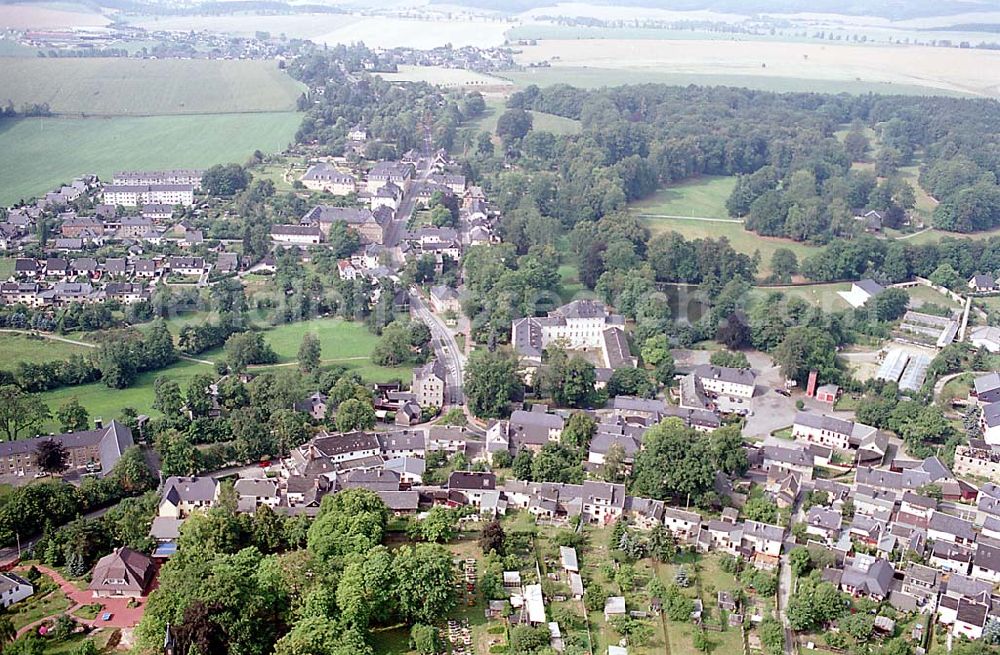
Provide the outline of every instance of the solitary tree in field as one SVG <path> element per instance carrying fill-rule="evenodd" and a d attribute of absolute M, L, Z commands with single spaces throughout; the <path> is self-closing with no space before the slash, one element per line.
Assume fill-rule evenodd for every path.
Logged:
<path fill-rule="evenodd" d="M 36 464 L 41 471 L 48 473 L 60 473 L 66 470 L 69 465 L 69 454 L 66 448 L 60 443 L 52 439 L 47 439 L 38 444 L 35 453 L 35 460 Z"/>
<path fill-rule="evenodd" d="M 306 333 L 303 337 L 298 352 L 299 369 L 306 373 L 311 373 L 315 371 L 319 368 L 321 359 L 321 346 L 318 337 L 311 333 Z"/>

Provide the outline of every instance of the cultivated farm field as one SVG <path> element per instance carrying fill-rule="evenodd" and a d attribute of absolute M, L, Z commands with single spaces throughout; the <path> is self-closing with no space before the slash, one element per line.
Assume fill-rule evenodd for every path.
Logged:
<path fill-rule="evenodd" d="M 269 112 L 294 110 L 296 99 L 305 88 L 270 61 L 210 60 L 144 60 L 120 58 L 8 58 L 0 60 L 0 102 L 12 101 L 16 108 L 25 103 L 47 103 L 53 113 L 66 114 L 143 116 L 147 115 Z"/>
<path fill-rule="evenodd" d="M 232 161 L 243 161 L 255 151 L 272 152 L 282 150 L 292 140 L 301 120 L 301 114 L 293 112 L 276 113 L 196 115 L 186 116 L 126 117 L 104 119 L 34 118 L 4 121 L 0 125 L 0 204 L 9 205 L 21 199 L 41 194 L 84 173 L 96 173 L 103 178 L 120 169 L 159 169 L 181 167 L 204 167 Z"/>
<path fill-rule="evenodd" d="M 1000 96 L 1000 82 L 995 73 L 1000 65 L 1000 52 L 982 50 L 909 46 L 857 46 L 816 43 L 789 43 L 762 41 L 582 39 L 539 41 L 537 46 L 524 46 L 518 62 L 526 64 L 551 61 L 551 68 L 533 70 L 508 76 L 517 84 L 540 83 L 540 78 L 577 85 L 608 86 L 639 82 L 638 76 L 648 82 L 701 83 L 732 84 L 728 77 L 749 78 L 767 86 L 789 83 L 791 88 L 771 90 L 858 91 L 857 83 L 881 85 L 883 91 L 905 92 L 912 87 L 923 88 L 925 93 L 967 94 L 991 97 Z M 578 79 L 592 73 L 592 69 L 603 71 L 598 78 Z"/>

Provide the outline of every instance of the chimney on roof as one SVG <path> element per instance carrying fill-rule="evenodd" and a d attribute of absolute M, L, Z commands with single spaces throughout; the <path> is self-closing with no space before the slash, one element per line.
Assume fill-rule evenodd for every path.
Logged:
<path fill-rule="evenodd" d="M 103 428 L 103 421 L 101 417 L 96 417 L 94 421 L 95 427 L 95 429 L 99 430 Z"/>

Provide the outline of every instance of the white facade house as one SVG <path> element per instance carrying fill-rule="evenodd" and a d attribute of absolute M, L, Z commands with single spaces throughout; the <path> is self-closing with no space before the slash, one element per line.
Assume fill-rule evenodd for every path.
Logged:
<path fill-rule="evenodd" d="M 701 365 L 692 370 L 695 378 L 705 391 L 728 396 L 735 396 L 743 398 L 752 398 L 755 390 L 755 382 L 756 376 L 751 369 L 741 369 L 709 365 Z"/>
<path fill-rule="evenodd" d="M 218 500 L 219 486 L 217 481 L 209 477 L 189 477 L 171 476 L 165 481 L 158 511 L 159 517 L 185 518 L 195 511 L 210 507 Z"/>
<path fill-rule="evenodd" d="M 34 592 L 34 588 L 31 583 L 17 575 L 12 573 L 0 573 L 0 604 L 5 608 L 9 607 L 13 604 L 30 597 Z"/>
<path fill-rule="evenodd" d="M 301 246 L 308 245 L 317 245 L 321 242 L 322 234 L 320 227 L 316 225 L 274 225 L 271 229 L 270 234 L 271 238 L 275 243 Z"/>
<path fill-rule="evenodd" d="M 849 450 L 852 446 L 856 447 L 863 441 L 877 432 L 876 428 L 852 421 L 832 416 L 805 411 L 801 411 L 796 414 L 792 429 L 793 436 L 797 439 L 802 439 L 841 450 Z"/>
<path fill-rule="evenodd" d="M 179 185 L 189 185 L 199 189 L 205 171 L 197 169 L 176 169 L 174 170 L 152 171 L 120 171 L 113 174 L 112 184 L 123 186 L 143 186 L 168 184 Z"/>
<path fill-rule="evenodd" d="M 103 195 L 105 204 L 133 207 L 150 204 L 177 205 L 190 206 L 194 204 L 194 185 L 188 184 L 151 184 L 142 186 L 106 185 L 103 190 Z"/>
<path fill-rule="evenodd" d="M 341 171 L 326 162 L 310 166 L 307 172 L 299 179 L 308 190 L 325 192 L 338 196 L 346 196 L 356 191 L 357 183 L 353 175 Z"/>

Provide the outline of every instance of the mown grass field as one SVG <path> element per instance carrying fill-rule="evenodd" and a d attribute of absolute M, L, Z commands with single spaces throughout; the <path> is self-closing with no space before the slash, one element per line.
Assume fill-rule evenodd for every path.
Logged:
<path fill-rule="evenodd" d="M 4 362 L 1 366 L 13 368 L 13 364 L 17 362 L 28 362 L 37 363 L 70 358 L 72 354 L 85 354 L 92 349 L 86 347 L 39 337 L 0 332 L 0 362 Z"/>
<path fill-rule="evenodd" d="M 0 204 L 9 205 L 21 199 L 41 194 L 84 173 L 95 173 L 104 178 L 121 169 L 159 169 L 208 166 L 233 161 L 243 161 L 258 149 L 265 152 L 281 151 L 291 142 L 302 118 L 301 114 L 293 112 L 197 115 L 192 116 L 123 117 L 106 119 L 36 118 L 0 121 Z"/>
<path fill-rule="evenodd" d="M 370 356 L 379 339 L 361 323 L 326 318 L 283 325 L 271 329 L 266 332 L 266 339 L 278 355 L 280 364 L 291 364 L 297 361 L 297 352 L 305 334 L 310 333 L 319 337 L 321 348 L 321 359 L 324 366 L 342 366 L 356 372 L 369 381 L 383 381 L 400 377 L 409 378 L 411 371 L 410 367 L 396 368 L 389 368 L 377 366 L 371 363 Z"/>
<path fill-rule="evenodd" d="M 315 334 L 320 338 L 323 366 L 341 366 L 359 374 L 367 382 L 381 382 L 396 379 L 410 379 L 411 367 L 391 368 L 376 366 L 370 360 L 371 353 L 378 340 L 363 324 L 334 319 L 316 319 L 309 321 L 278 326 L 265 332 L 265 338 L 279 356 L 278 366 L 256 368 L 257 371 L 296 365 L 298 347 L 307 331 Z M 152 406 L 154 398 L 153 385 L 158 376 L 177 381 L 183 389 L 194 375 L 215 372 L 209 364 L 186 360 L 182 360 L 166 368 L 141 374 L 133 386 L 122 390 L 111 390 L 101 382 L 57 389 L 40 394 L 53 412 L 71 398 L 76 397 L 93 417 L 101 417 L 107 420 L 118 417 L 123 407 L 131 407 L 141 414 L 155 414 Z M 199 323 L 206 319 L 206 314 L 196 313 L 167 321 L 174 336 L 185 323 Z M 213 362 L 225 359 L 225 351 L 220 348 L 197 355 L 197 359 Z M 43 431 L 57 430 L 58 426 L 54 420 L 43 426 Z M 39 356 L 39 361 L 47 361 L 58 356 Z M 5 355 L 12 351 L 3 349 L 0 340 L 0 354 Z"/>
<path fill-rule="evenodd" d="M 154 399 L 153 384 L 157 377 L 163 377 L 174 380 L 184 388 L 195 375 L 202 373 L 212 373 L 212 368 L 204 364 L 182 360 L 162 370 L 142 373 L 132 387 L 120 390 L 109 389 L 103 382 L 61 388 L 39 394 L 43 401 L 47 403 L 53 413 L 63 404 L 75 396 L 88 411 L 91 418 L 101 417 L 106 422 L 119 417 L 123 408 L 130 407 L 134 409 L 140 414 L 156 414 L 151 407 Z M 60 430 L 57 421 L 51 420 L 40 430 L 44 432 Z"/>
<path fill-rule="evenodd" d="M 533 118 L 533 131 L 546 131 L 557 135 L 576 134 L 582 129 L 580 121 L 548 113 L 530 110 L 529 112 Z M 487 97 L 486 102 L 486 108 L 485 113 L 470 124 L 478 130 L 490 132 L 495 135 L 498 119 L 505 110 L 505 100 L 497 97 Z"/>
<path fill-rule="evenodd" d="M 731 176 L 702 176 L 660 190 L 651 197 L 631 205 L 630 210 L 642 214 L 730 219 L 725 206 L 725 202 L 731 194 L 736 183 L 736 178 Z"/>
<path fill-rule="evenodd" d="M 305 87 L 278 68 L 277 62 L 258 60 L 149 60 L 122 58 L 0 58 L 0 102 L 10 100 L 18 108 L 24 103 L 47 103 L 56 114 L 133 116 L 179 114 L 274 112 L 294 110 L 296 100 Z"/>
<path fill-rule="evenodd" d="M 795 286 L 765 287 L 755 287 L 750 294 L 753 299 L 762 299 L 771 292 L 779 292 L 788 298 L 799 298 L 814 306 L 829 312 L 849 309 L 850 305 L 838 294 L 842 291 L 849 291 L 851 287 L 851 282 Z"/>
<path fill-rule="evenodd" d="M 786 239 L 773 237 L 764 237 L 744 229 L 743 224 L 738 222 L 720 222 L 678 218 L 644 218 L 643 223 L 649 228 L 653 235 L 670 231 L 677 232 L 689 240 L 705 238 L 717 239 L 723 237 L 727 238 L 736 251 L 750 255 L 759 250 L 761 260 L 758 275 L 765 275 L 769 273 L 770 262 L 774 252 L 781 247 L 792 250 L 800 261 L 818 251 L 816 247 Z"/>

